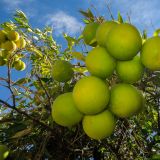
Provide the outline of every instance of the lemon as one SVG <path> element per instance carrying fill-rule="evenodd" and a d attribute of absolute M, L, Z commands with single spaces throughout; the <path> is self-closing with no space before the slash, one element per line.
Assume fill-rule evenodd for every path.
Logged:
<path fill-rule="evenodd" d="M 140 91 L 138 90 L 133 86 L 129 84 L 121 83 L 112 87 L 111 91 L 110 104 L 110 110 L 117 116 L 121 118 L 126 118 L 131 116 L 137 113 L 143 108 L 144 102 L 143 97 Z"/>
<path fill-rule="evenodd" d="M 88 115 L 84 116 L 82 123 L 84 132 L 91 138 L 98 140 L 104 139 L 105 138 L 109 136 L 113 133 L 114 129 L 115 129 L 116 121 L 114 117 L 110 111 L 106 110 L 98 114 L 94 115 Z"/>
<path fill-rule="evenodd" d="M 98 23 L 94 22 L 87 24 L 84 29 L 82 33 L 83 37 L 84 40 L 87 45 L 96 46 L 97 45 L 96 36 L 96 32 L 99 25 Z"/>
<path fill-rule="evenodd" d="M 94 76 L 87 76 L 89 77 L 84 77 L 77 82 L 74 87 L 73 92 L 73 98 L 77 107 L 79 111 L 85 114 L 96 114 L 104 110 L 106 107 L 109 101 L 110 94 L 108 85 L 102 80 Z"/>
<path fill-rule="evenodd" d="M 108 51 L 111 55 L 112 56 L 118 60 L 130 60 L 135 56 L 136 56 L 139 51 L 141 50 L 142 44 L 142 39 L 139 32 L 138 31 L 133 25 L 125 23 L 121 24 L 120 24 L 113 27 L 109 32 L 106 39 L 106 46 Z"/>
<path fill-rule="evenodd" d="M 105 47 L 106 42 L 106 38 L 111 28 L 112 29 L 115 25 L 116 27 L 117 23 L 113 21 L 107 21 L 103 23 L 99 25 L 99 26 L 96 33 L 96 39 L 99 45 Z"/>
<path fill-rule="evenodd" d="M 116 62 L 114 58 L 110 56 L 110 55 L 105 48 L 99 47 L 97 47 L 95 48 L 89 52 L 85 60 L 86 65 L 89 72 L 93 75 L 104 79 L 112 75 L 116 66 Z"/>
<path fill-rule="evenodd" d="M 149 69 L 153 71 L 160 71 L 160 37 L 156 36 L 158 37 L 154 37 L 147 39 L 142 48 L 141 55 L 141 60 L 144 66 Z"/>
<path fill-rule="evenodd" d="M 54 63 L 52 71 L 52 77 L 56 80 L 60 82 L 66 82 L 70 80 L 73 76 L 73 72 L 74 74 L 72 67 L 72 65 L 68 62 L 64 60 L 58 60 Z"/>
<path fill-rule="evenodd" d="M 132 60 L 126 61 L 119 61 L 117 62 L 116 71 L 118 75 L 118 76 L 123 82 L 130 83 L 134 83 L 141 79 L 143 75 L 144 71 L 144 66 L 142 64 L 139 56 L 135 56 Z"/>
<path fill-rule="evenodd" d="M 73 92 L 69 92 L 58 96 L 55 100 L 52 106 L 52 116 L 55 122 L 60 125 L 63 126 L 69 127 L 74 125 L 78 123 L 82 120 L 83 114 L 78 111 L 73 100 L 72 93 Z"/>

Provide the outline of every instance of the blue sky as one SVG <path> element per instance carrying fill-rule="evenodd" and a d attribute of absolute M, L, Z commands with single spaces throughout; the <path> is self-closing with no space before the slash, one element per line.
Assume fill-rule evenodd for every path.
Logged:
<path fill-rule="evenodd" d="M 51 25 L 54 29 L 54 36 L 57 41 L 63 45 L 63 42 L 61 38 L 61 32 L 65 32 L 72 36 L 78 36 L 84 25 L 82 21 L 82 17 L 78 11 L 80 8 L 85 10 L 93 5 L 96 7 L 98 14 L 109 18 L 108 10 L 107 9 L 106 4 L 109 4 L 112 12 L 116 19 L 118 11 L 120 11 L 123 17 L 127 20 L 127 13 L 130 17 L 132 23 L 138 27 L 141 32 L 144 28 L 148 30 L 149 35 L 151 35 L 155 29 L 160 28 L 160 0 L 0 0 L 0 7 L 1 5 L 0 14 L 0 24 L 6 21 L 11 20 L 14 13 L 16 9 L 20 9 L 27 14 L 28 18 L 29 16 L 30 24 L 35 28 L 42 28 L 46 25 Z M 2 98 L 6 95 L 8 95 L 6 91 L 5 91 L 0 88 L 0 98 Z M 17 71 L 15 76 L 19 78 L 25 75 L 25 72 L 20 74 Z M 0 76 L 4 75 L 6 71 L 1 66 L 0 71 Z"/>

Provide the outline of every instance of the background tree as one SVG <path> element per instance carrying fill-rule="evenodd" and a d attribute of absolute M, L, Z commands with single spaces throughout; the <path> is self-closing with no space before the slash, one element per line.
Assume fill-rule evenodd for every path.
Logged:
<path fill-rule="evenodd" d="M 92 157 L 96 159 L 122 159 L 149 159 L 160 150 L 160 117 L 160 109 L 159 105 L 160 91 L 160 71 L 154 72 L 146 70 L 145 74 L 142 80 L 136 83 L 136 86 L 145 93 L 146 103 L 143 113 L 128 119 L 120 119 L 118 120 L 114 134 L 110 137 L 100 141 L 93 140 L 85 135 L 80 124 L 71 128 L 65 128 L 58 125 L 54 122 L 51 116 L 51 106 L 56 97 L 62 93 L 72 91 L 74 85 L 76 81 L 87 74 L 87 70 L 84 64 L 84 58 L 90 49 L 84 43 L 82 36 L 78 38 L 71 37 L 66 34 L 63 35 L 67 43 L 67 47 L 63 51 L 60 45 L 58 45 L 52 35 L 53 30 L 48 26 L 41 30 L 32 28 L 26 16 L 23 12 L 18 10 L 14 16 L 12 21 L 1 24 L 1 29 L 17 31 L 25 40 L 26 44 L 25 48 L 22 47 L 15 50 L 13 55 L 7 58 L 7 62 L 4 63 L 6 72 L 6 76 L 0 77 L 0 85 L 9 90 L 10 94 L 8 100 L 0 99 L 0 107 L 1 111 L 0 124 L 0 143 L 7 145 L 11 151 L 8 159 L 34 160 L 47 159 L 55 159 L 59 160 L 66 159 L 88 159 Z M 74 76 L 69 82 L 61 83 L 53 79 L 51 73 L 52 67 L 55 61 L 59 59 L 69 61 L 71 61 L 74 67 Z M 16 67 L 13 65 L 15 61 L 16 56 L 23 60 L 27 66 L 27 74 L 21 79 L 12 80 L 12 76 Z M 83 21 L 86 23 L 94 22 L 101 23 L 106 20 L 101 16 L 97 16 L 89 9 L 86 11 L 80 11 L 84 17 Z M 112 84 L 118 81 L 115 74 L 108 82 Z M 118 17 L 119 22 L 123 21 L 120 13 Z M 146 34 L 143 34 L 145 39 Z"/>

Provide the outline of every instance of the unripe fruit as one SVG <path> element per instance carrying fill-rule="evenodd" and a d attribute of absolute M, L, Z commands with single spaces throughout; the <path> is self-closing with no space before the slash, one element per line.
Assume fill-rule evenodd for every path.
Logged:
<path fill-rule="evenodd" d="M 96 36 L 96 32 L 99 25 L 98 23 L 94 22 L 87 24 L 84 29 L 82 33 L 84 40 L 86 44 L 92 46 L 96 46 L 97 45 Z"/>
<path fill-rule="evenodd" d="M 131 116 L 137 113 L 143 108 L 144 104 L 143 96 L 142 95 L 140 91 L 138 90 L 133 86 L 129 84 L 121 83 L 112 87 L 111 91 L 110 102 L 110 108 L 111 112 L 115 114 L 117 116 L 121 118 L 126 118 Z"/>
<path fill-rule="evenodd" d="M 130 24 L 124 23 L 125 24 L 121 24 L 117 25 L 110 30 L 106 39 L 106 45 L 107 49 L 111 56 L 112 56 L 118 60 L 130 60 L 135 56 L 136 56 L 139 51 L 141 50 L 142 44 L 142 39 L 139 32 L 138 31 L 134 26 Z"/>
<path fill-rule="evenodd" d="M 106 42 L 106 38 L 109 32 L 114 26 L 118 25 L 116 22 L 112 21 L 107 21 L 103 23 L 99 25 L 99 26 L 96 33 L 96 39 L 99 45 L 105 47 Z"/>
<path fill-rule="evenodd" d="M 6 50 L 9 51 L 13 52 L 14 51 L 16 50 L 16 44 L 12 41 L 6 41 L 4 44 L 3 42 L 1 47 Z"/>
<path fill-rule="evenodd" d="M 21 71 L 25 70 L 26 66 L 26 65 L 23 61 L 19 60 L 17 62 L 16 60 L 13 64 L 14 68 L 19 71 Z"/>
<path fill-rule="evenodd" d="M 19 40 L 19 33 L 15 31 L 8 31 L 7 36 L 10 41 L 15 41 Z"/>
<path fill-rule="evenodd" d="M 85 60 L 86 65 L 89 72 L 93 75 L 104 79 L 112 75 L 116 66 L 116 62 L 113 57 L 111 57 L 105 48 L 99 47 L 98 47 L 94 48 L 94 49 L 90 51 Z"/>
<path fill-rule="evenodd" d="M 12 52 L 5 50 L 4 49 L 1 53 L 3 58 L 6 59 L 8 59 L 12 54 Z"/>
<path fill-rule="evenodd" d="M 6 64 L 6 59 L 4 59 L 4 58 L 0 56 L 0 66 L 2 66 Z"/>
<path fill-rule="evenodd" d="M 119 61 L 117 62 L 116 71 L 118 75 L 118 76 L 123 82 L 130 83 L 134 83 L 142 78 L 144 71 L 144 67 L 141 62 L 140 59 L 140 58 L 141 57 L 137 56 L 135 57 L 131 60 L 127 61 Z"/>
<path fill-rule="evenodd" d="M 83 114 L 79 112 L 75 105 L 74 101 L 73 100 L 72 94 L 73 93 L 69 92 L 58 96 L 55 100 L 52 106 L 52 116 L 55 122 L 60 125 L 63 126 L 69 127 L 74 125 L 78 123 L 82 120 Z"/>
<path fill-rule="evenodd" d="M 114 116 L 107 110 L 104 111 L 98 114 L 94 115 L 88 115 L 84 116 L 82 124 L 83 126 L 83 128 L 85 132 L 89 137 L 94 139 L 99 140 L 103 139 L 111 135 L 113 132 L 115 128 L 116 122 Z"/>
<path fill-rule="evenodd" d="M 18 41 L 15 42 L 17 46 L 17 48 L 21 49 L 25 48 L 26 44 L 26 42 L 24 38 L 20 37 Z"/>
<path fill-rule="evenodd" d="M 144 66 L 149 69 L 153 71 L 160 71 L 160 37 L 156 36 L 158 37 L 154 37 L 150 38 L 147 40 L 146 41 L 142 47 L 141 56 L 141 60 Z"/>
<path fill-rule="evenodd" d="M 7 39 L 7 35 L 5 31 L 4 30 L 0 30 L 0 43 L 4 43 Z"/>
<path fill-rule="evenodd" d="M 4 160 L 8 157 L 9 153 L 9 150 L 7 146 L 6 145 L 2 145 L 1 143 L 0 148 L 0 160 Z"/>
<path fill-rule="evenodd" d="M 73 98 L 78 109 L 80 111 L 85 114 L 96 114 L 104 110 L 106 107 L 109 101 L 110 94 L 108 85 L 102 80 L 96 77 L 92 76 L 87 76 L 89 77 L 84 77 L 77 82 L 74 87 L 73 92 Z"/>
<path fill-rule="evenodd" d="M 52 71 L 52 77 L 56 80 L 60 82 L 66 82 L 70 80 L 73 76 L 73 72 L 74 74 L 72 67 L 72 65 L 68 62 L 64 60 L 58 60 L 54 63 Z"/>

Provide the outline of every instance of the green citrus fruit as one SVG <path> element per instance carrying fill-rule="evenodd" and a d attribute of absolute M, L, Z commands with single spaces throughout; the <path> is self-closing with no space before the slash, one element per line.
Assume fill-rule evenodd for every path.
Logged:
<path fill-rule="evenodd" d="M 26 42 L 24 38 L 20 37 L 18 41 L 17 39 L 16 43 L 15 41 L 17 48 L 21 49 L 25 48 L 26 44 Z"/>
<path fill-rule="evenodd" d="M 0 56 L 0 66 L 2 66 L 6 64 L 6 59 L 4 59 L 4 58 Z"/>
<path fill-rule="evenodd" d="M 12 52 L 5 50 L 4 49 L 1 53 L 3 58 L 6 59 L 8 59 L 12 54 Z"/>
<path fill-rule="evenodd" d="M 8 39 L 11 41 L 15 41 L 19 40 L 19 36 L 20 37 L 18 32 L 14 31 L 8 31 L 7 34 Z"/>
<path fill-rule="evenodd" d="M 73 100 L 72 93 L 73 92 L 69 92 L 58 96 L 55 100 L 52 106 L 52 116 L 56 123 L 62 126 L 64 126 L 69 127 L 74 125 L 78 123 L 82 120 L 83 114 L 78 111 Z"/>
<path fill-rule="evenodd" d="M 99 47 L 98 47 L 94 48 L 94 49 L 90 51 L 85 60 L 86 65 L 88 70 L 92 75 L 102 78 L 104 78 L 104 79 L 108 77 L 113 74 L 113 72 L 116 66 L 116 62 L 113 57 L 111 57 L 105 48 Z"/>
<path fill-rule="evenodd" d="M 58 60 L 54 63 L 52 71 L 52 75 L 54 79 L 60 82 L 66 82 L 70 80 L 73 76 L 73 72 L 74 74 L 72 67 L 72 65 L 68 62 L 64 60 Z"/>
<path fill-rule="evenodd" d="M 106 107 L 108 103 L 110 95 L 109 89 L 107 84 L 102 80 L 96 77 L 92 76 L 87 76 L 89 77 L 84 77 L 78 81 L 74 87 L 73 92 L 73 98 L 77 107 L 79 110 L 80 111 L 85 114 L 96 114 L 104 110 Z"/>
<path fill-rule="evenodd" d="M 0 160 L 4 160 L 8 157 L 9 153 L 9 150 L 7 146 L 6 145 L 2 145 L 1 143 L 0 148 Z"/>
<path fill-rule="evenodd" d="M 111 112 L 110 112 L 107 110 L 104 111 L 98 114 L 94 115 L 88 115 L 84 116 L 82 123 L 84 132 L 91 138 L 98 140 L 100 140 L 105 138 L 111 135 L 113 132 L 115 128 L 116 122 L 114 117 Z"/>
<path fill-rule="evenodd" d="M 6 50 L 8 51 L 12 51 L 11 52 L 16 50 L 16 44 L 12 41 L 7 41 L 3 43 L 2 43 L 1 47 Z"/>
<path fill-rule="evenodd" d="M 140 50 L 142 46 L 142 39 L 139 32 L 138 31 L 134 26 L 130 24 L 124 23 L 125 24 L 120 24 L 115 26 L 110 30 L 106 39 L 106 46 L 108 51 L 112 56 L 118 60 L 129 60 L 133 58 Z"/>
<path fill-rule="evenodd" d="M 149 69 L 155 71 L 160 71 L 160 37 L 156 36 L 158 37 L 153 37 L 148 39 L 144 44 L 142 47 L 141 56 L 141 60 L 144 66 Z"/>
<path fill-rule="evenodd" d="M 144 102 L 143 97 L 141 93 L 141 92 L 131 85 L 129 84 L 121 83 L 116 85 L 111 89 L 110 106 L 110 110 L 117 116 L 123 118 L 129 117 L 137 113 L 143 108 Z"/>
<path fill-rule="evenodd" d="M 21 71 L 25 70 L 26 66 L 26 65 L 23 61 L 19 60 L 17 62 L 16 60 L 13 64 L 14 68 L 19 71 Z"/>
<path fill-rule="evenodd" d="M 126 61 L 119 61 L 117 62 L 116 71 L 118 75 L 118 76 L 123 82 L 130 83 L 134 83 L 142 78 L 144 71 L 144 66 L 142 64 L 139 56 L 135 56 L 132 60 Z"/>
<path fill-rule="evenodd" d="M 99 25 L 99 26 L 96 33 L 96 39 L 99 45 L 105 47 L 106 42 L 106 38 L 109 32 L 113 27 L 117 25 L 117 23 L 113 21 L 107 21 L 103 23 Z"/>
<path fill-rule="evenodd" d="M 0 43 L 4 43 L 7 39 L 7 35 L 5 31 L 4 30 L 0 30 Z"/>
<path fill-rule="evenodd" d="M 84 29 L 82 33 L 83 37 L 84 40 L 86 44 L 92 46 L 96 46 L 97 45 L 96 36 L 96 32 L 99 25 L 98 23 L 94 22 L 87 24 Z"/>

